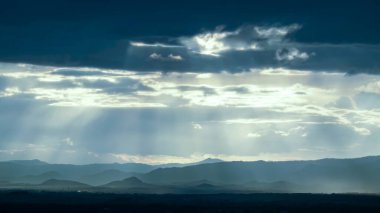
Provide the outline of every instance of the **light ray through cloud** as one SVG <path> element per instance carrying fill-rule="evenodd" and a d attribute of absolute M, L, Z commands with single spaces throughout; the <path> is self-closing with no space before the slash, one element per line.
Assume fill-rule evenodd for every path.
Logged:
<path fill-rule="evenodd" d="M 66 68 L 30 65 L 3 64 L 0 73 L 0 103 L 2 110 L 1 126 L 8 127 L 2 129 L 1 149 L 0 159 L 23 158 L 40 158 L 53 162 L 63 162 L 68 155 L 74 161 L 89 162 L 95 161 L 100 162 L 140 162 L 156 164 L 172 162 L 189 162 L 198 160 L 205 156 L 237 160 L 270 159 L 275 160 L 320 158 L 333 156 L 350 157 L 374 153 L 378 147 L 380 109 L 372 107 L 374 100 L 372 96 L 363 96 L 363 93 L 377 95 L 378 76 L 366 74 L 352 75 L 280 68 L 253 69 L 243 73 L 207 73 L 201 74 L 192 72 L 176 73 L 147 72 L 141 73 L 130 70 L 116 70 L 93 68 Z"/>

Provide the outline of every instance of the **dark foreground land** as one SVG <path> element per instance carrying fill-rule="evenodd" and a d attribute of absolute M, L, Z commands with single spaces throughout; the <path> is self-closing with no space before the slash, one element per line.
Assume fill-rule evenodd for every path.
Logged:
<path fill-rule="evenodd" d="M 194 195 L 169 195 L 115 194 L 90 193 L 76 192 L 47 192 L 25 191 L 2 191 L 0 194 L 0 212 L 105 212 L 380 212 L 380 196 L 370 195 L 348 194 L 256 194 L 234 194 Z"/>

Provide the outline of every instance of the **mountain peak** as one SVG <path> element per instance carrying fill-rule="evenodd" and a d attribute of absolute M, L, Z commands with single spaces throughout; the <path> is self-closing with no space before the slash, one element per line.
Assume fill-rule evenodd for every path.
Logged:
<path fill-rule="evenodd" d="M 143 182 L 139 179 L 138 178 L 133 176 L 134 177 L 130 177 L 123 180 L 122 181 L 127 184 L 143 184 Z"/>
<path fill-rule="evenodd" d="M 138 187 L 145 186 L 147 185 L 147 184 L 143 182 L 139 179 L 136 177 L 130 177 L 125 179 L 124 179 L 120 181 L 114 181 L 109 183 L 103 186 L 109 187 L 120 188 Z"/>
<path fill-rule="evenodd" d="M 200 163 L 204 164 L 205 163 L 212 163 L 225 162 L 223 160 L 215 158 L 209 158 L 205 159 L 199 162 Z"/>

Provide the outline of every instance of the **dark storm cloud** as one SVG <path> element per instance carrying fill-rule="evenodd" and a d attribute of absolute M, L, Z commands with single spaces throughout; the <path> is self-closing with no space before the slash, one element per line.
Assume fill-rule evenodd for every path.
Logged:
<path fill-rule="evenodd" d="M 377 74 L 379 69 L 379 52 L 374 51 L 380 42 L 380 31 L 377 26 L 380 18 L 378 2 L 369 0 L 361 1 L 327 1 L 309 2 L 294 0 L 284 2 L 276 1 L 235 1 L 231 2 L 205 1 L 178 2 L 174 1 L 155 2 L 147 1 L 131 2 L 115 0 L 111 1 L 90 0 L 58 0 L 53 2 L 45 0 L 28 1 L 24 0 L 4 1 L 0 8 L 0 61 L 63 66 L 79 66 L 109 68 L 132 69 L 139 71 L 155 70 L 164 71 L 216 71 L 226 70 L 236 72 L 251 68 L 284 66 L 291 68 L 301 68 L 314 70 L 335 70 L 352 73 L 364 72 Z M 247 22 L 260 27 L 275 24 L 281 27 L 298 22 L 303 28 L 288 38 L 300 44 L 321 44 L 325 43 L 346 45 L 348 48 L 325 48 L 319 47 L 302 49 L 298 47 L 298 51 L 316 54 L 303 61 L 276 60 L 276 50 L 271 50 L 243 53 L 227 53 L 218 59 L 195 55 L 182 48 L 172 48 L 168 49 L 157 47 L 145 48 L 140 52 L 130 45 L 130 41 L 140 41 L 178 45 L 177 38 L 191 36 L 203 29 L 212 29 L 216 26 L 225 25 L 227 31 L 232 31 Z M 149 60 L 149 56 L 154 53 L 169 56 L 180 56 L 185 60 Z M 369 48 L 351 48 L 356 43 L 368 44 Z M 280 52 L 292 52 L 291 46 Z M 281 54 L 282 58 L 292 58 Z"/>

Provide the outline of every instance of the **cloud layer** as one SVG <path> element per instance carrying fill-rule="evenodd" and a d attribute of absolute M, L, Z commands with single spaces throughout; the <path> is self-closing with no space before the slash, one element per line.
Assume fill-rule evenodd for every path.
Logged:
<path fill-rule="evenodd" d="M 70 158 L 72 162 L 93 162 L 132 161 L 156 163 L 175 161 L 188 162 L 199 158 L 193 156 L 213 156 L 228 159 L 263 159 L 274 160 L 297 159 L 310 159 L 326 157 L 352 157 L 377 153 L 380 123 L 378 76 L 365 74 L 359 75 L 348 75 L 341 73 L 319 72 L 281 68 L 262 68 L 243 73 L 199 73 L 193 72 L 177 73 L 148 72 L 142 73 L 133 71 L 87 68 L 73 68 L 38 66 L 23 64 L 1 64 L 0 75 L 1 136 L 0 155 L 1 159 L 30 158 L 40 158 L 47 161 L 62 162 Z"/>

